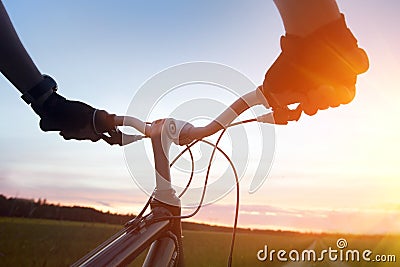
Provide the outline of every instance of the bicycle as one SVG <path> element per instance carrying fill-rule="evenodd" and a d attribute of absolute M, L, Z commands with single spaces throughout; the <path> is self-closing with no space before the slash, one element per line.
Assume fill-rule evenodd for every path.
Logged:
<path fill-rule="evenodd" d="M 236 214 L 233 229 L 228 266 L 231 266 L 238 217 L 239 187 L 238 175 L 232 162 L 229 158 L 218 146 L 220 140 L 228 127 L 255 121 L 267 123 L 274 123 L 272 112 L 253 119 L 232 123 L 239 115 L 251 107 L 257 105 L 264 105 L 267 109 L 269 107 L 261 91 L 257 89 L 239 98 L 213 121 L 204 127 L 195 127 L 190 123 L 170 118 L 157 120 L 151 123 L 146 123 L 134 117 L 120 116 L 115 117 L 116 126 L 127 126 L 132 127 L 139 131 L 144 136 L 130 135 L 122 133 L 117 129 L 108 136 L 104 135 L 103 139 L 111 144 L 126 145 L 146 137 L 151 138 L 155 164 L 156 188 L 140 213 L 133 219 L 127 222 L 123 229 L 71 266 L 123 266 L 129 263 L 150 246 L 143 266 L 184 266 L 181 220 L 195 215 L 200 209 L 204 199 L 211 162 L 217 149 L 230 161 L 236 180 L 237 195 Z M 178 197 L 171 184 L 170 166 L 185 152 L 189 151 L 192 161 L 192 172 L 186 190 L 190 184 L 193 174 L 193 156 L 189 148 L 199 141 L 205 142 L 214 147 L 211 155 L 203 190 L 199 205 L 192 214 L 181 216 L 181 205 L 179 197 L 183 194 L 185 190 Z M 169 160 L 169 150 L 172 143 L 179 145 L 186 145 L 186 149 L 181 152 L 170 165 Z M 202 139 L 221 131 L 215 145 Z M 143 215 L 150 205 L 151 211 L 148 215 Z"/>

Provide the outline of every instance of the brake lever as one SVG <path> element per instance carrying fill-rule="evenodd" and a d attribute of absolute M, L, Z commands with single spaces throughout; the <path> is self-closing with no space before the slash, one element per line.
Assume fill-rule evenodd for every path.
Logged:
<path fill-rule="evenodd" d="M 112 145 L 118 144 L 120 146 L 126 145 L 140 140 L 146 137 L 142 135 L 131 135 L 125 134 L 122 132 L 116 127 L 112 130 L 107 132 L 107 134 L 102 133 L 101 135 L 101 139 L 102 139 L 109 144 Z"/>
<path fill-rule="evenodd" d="M 287 125 L 289 121 L 298 121 L 300 117 L 303 110 L 302 109 L 301 104 L 300 104 L 293 110 L 289 109 L 287 106 L 283 107 L 275 108 L 273 115 L 275 124 L 286 125 Z"/>

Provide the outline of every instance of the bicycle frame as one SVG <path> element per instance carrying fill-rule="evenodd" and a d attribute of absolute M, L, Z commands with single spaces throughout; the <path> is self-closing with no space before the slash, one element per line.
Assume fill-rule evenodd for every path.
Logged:
<path fill-rule="evenodd" d="M 125 125 L 133 127 L 145 135 L 151 137 L 155 165 L 156 187 L 150 204 L 151 208 L 150 214 L 141 218 L 136 218 L 126 224 L 125 228 L 71 266 L 125 266 L 151 245 L 143 266 L 184 266 L 181 219 L 181 204 L 172 187 L 169 160 L 169 150 L 172 143 L 181 145 L 190 143 L 196 139 L 200 139 L 213 134 L 226 127 L 239 115 L 253 105 L 263 104 L 268 107 L 264 98 L 259 96 L 261 92 L 257 90 L 240 98 L 229 107 L 216 119 L 205 127 L 195 127 L 186 122 L 170 119 L 155 120 L 150 126 L 133 117 L 116 117 L 116 125 Z M 129 136 L 127 135 L 125 140 L 129 140 Z M 175 216 L 167 220 L 170 216 Z"/>

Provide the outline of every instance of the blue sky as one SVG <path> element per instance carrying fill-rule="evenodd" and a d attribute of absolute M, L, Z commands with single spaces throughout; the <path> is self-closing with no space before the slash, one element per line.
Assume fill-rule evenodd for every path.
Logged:
<path fill-rule="evenodd" d="M 124 114 L 136 90 L 151 76 L 172 65 L 197 60 L 218 62 L 233 67 L 249 77 L 256 84 L 262 83 L 266 71 L 279 53 L 279 38 L 285 31 L 273 1 L 255 1 L 65 1 L 3 1 L 24 44 L 41 71 L 54 77 L 58 82 L 61 94 L 72 99 L 77 99 L 117 114 Z M 282 228 L 317 229 L 333 230 L 331 226 L 311 220 L 338 213 L 353 215 L 353 225 L 334 226 L 347 231 L 357 231 L 357 225 L 366 218 L 373 218 L 377 222 L 361 231 L 384 231 L 382 225 L 391 225 L 389 231 L 400 231 L 400 226 L 392 221 L 399 221 L 400 199 L 397 194 L 400 189 L 398 151 L 400 151 L 398 116 L 400 54 L 398 50 L 399 34 L 398 1 L 360 1 L 338 1 L 341 11 L 345 13 L 348 24 L 368 53 L 371 61 L 370 71 L 359 77 L 357 97 L 350 105 L 321 112 L 313 117 L 304 116 L 299 122 L 276 128 L 277 140 L 275 160 L 268 180 L 257 193 L 250 195 L 243 189 L 242 202 L 245 208 L 241 221 L 243 226 Z M 2 97 L 0 104 L 0 117 L 3 125 L 0 137 L 0 192 L 8 196 L 47 198 L 49 202 L 89 205 L 121 212 L 137 211 L 147 197 L 134 184 L 127 169 L 121 147 L 109 147 L 104 143 L 64 141 L 55 133 L 42 133 L 38 126 L 38 118 L 20 98 L 18 93 L 5 78 L 0 78 Z M 229 195 L 221 201 L 204 209 L 197 220 L 228 225 L 231 221 L 231 211 L 219 217 L 211 214 L 228 210 L 220 207 L 233 206 L 234 195 Z M 295 221 L 287 219 L 289 209 L 291 214 L 300 214 Z"/>

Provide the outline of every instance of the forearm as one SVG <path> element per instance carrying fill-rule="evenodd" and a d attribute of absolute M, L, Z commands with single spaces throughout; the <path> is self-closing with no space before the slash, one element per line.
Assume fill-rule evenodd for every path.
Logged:
<path fill-rule="evenodd" d="M 286 33 L 301 36 L 305 36 L 328 23 L 340 18 L 340 12 L 335 0 L 273 0 L 279 11 L 283 21 Z"/>
<path fill-rule="evenodd" d="M 24 93 L 38 83 L 43 79 L 41 74 L 29 55 L 22 44 L 12 24 L 3 4 L 0 0 L 0 72 L 22 93 Z"/>

